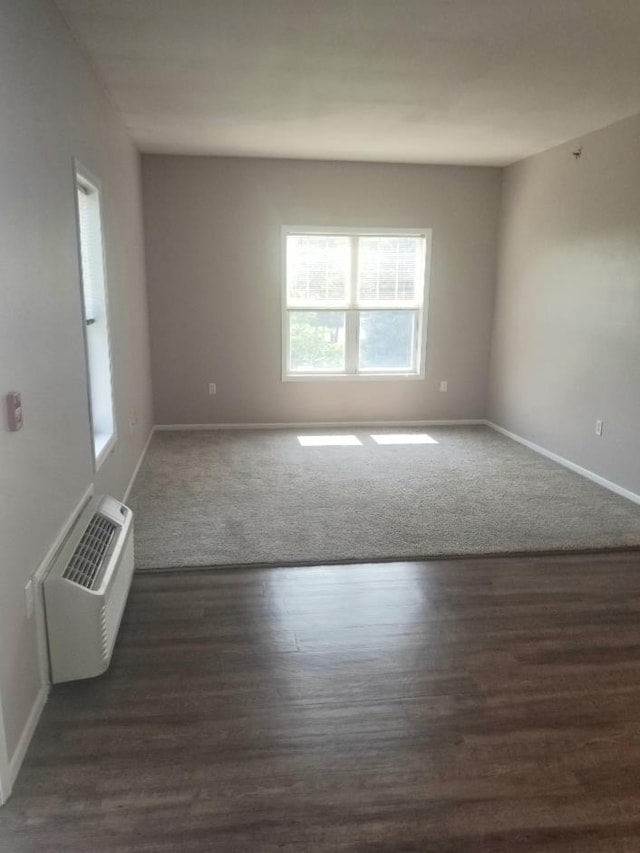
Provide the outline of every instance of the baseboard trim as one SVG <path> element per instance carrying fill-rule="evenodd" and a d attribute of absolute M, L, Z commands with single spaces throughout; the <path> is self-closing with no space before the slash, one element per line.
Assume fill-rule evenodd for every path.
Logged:
<path fill-rule="evenodd" d="M 9 762 L 6 750 L 5 735 L 2 717 L 0 715 L 0 807 L 8 800 L 11 793 L 11 788 L 9 770 Z"/>
<path fill-rule="evenodd" d="M 635 503 L 640 505 L 640 495 L 633 492 L 549 450 L 490 421 L 486 419 L 485 424 L 492 429 L 505 436 L 550 459 L 555 462 L 584 477 Z"/>
<path fill-rule="evenodd" d="M 449 419 L 443 420 L 387 421 L 353 421 L 331 422 L 291 422 L 269 423 L 221 423 L 199 424 L 163 424 L 154 426 L 156 431 L 181 431 L 200 430 L 204 431 L 223 430 L 267 430 L 290 429 L 345 429 L 368 428 L 402 428 L 442 426 L 482 425 L 486 422 L 482 419 Z"/>
<path fill-rule="evenodd" d="M 122 502 L 126 504 L 140 468 L 144 460 L 154 433 L 157 428 L 158 427 L 152 426 L 146 441 L 136 465 L 129 481 L 123 497 Z"/>
<path fill-rule="evenodd" d="M 37 695 L 24 727 L 13 755 L 9 762 L 9 789 L 5 796 L 5 802 L 10 795 L 36 728 L 48 698 L 49 692 L 49 683 L 42 685 Z"/>

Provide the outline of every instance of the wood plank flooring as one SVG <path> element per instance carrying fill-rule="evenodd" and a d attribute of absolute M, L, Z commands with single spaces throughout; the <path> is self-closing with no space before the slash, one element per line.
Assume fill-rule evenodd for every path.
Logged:
<path fill-rule="evenodd" d="M 155 574 L 136 576 L 111 668 L 102 678 L 54 687 L 10 802 L 0 811 L 0 850 L 8 853 L 225 851 L 432 851 L 438 853 L 561 851 L 616 853 L 640 850 L 640 554 L 596 555 Z"/>

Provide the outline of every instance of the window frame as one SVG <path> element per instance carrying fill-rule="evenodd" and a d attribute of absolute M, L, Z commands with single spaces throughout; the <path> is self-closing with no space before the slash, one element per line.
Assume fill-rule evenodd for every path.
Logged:
<path fill-rule="evenodd" d="M 425 378 L 431 259 L 432 228 L 405 228 L 330 226 L 293 226 L 283 225 L 281 229 L 281 350 L 282 354 L 281 375 L 283 382 L 320 381 L 402 381 L 420 380 Z M 344 306 L 328 305 L 324 308 L 306 308 L 302 306 L 288 306 L 287 279 L 287 237 L 293 235 L 324 235 L 347 236 L 351 238 L 377 236 L 386 237 L 401 236 L 424 238 L 424 278 L 421 304 L 404 307 L 391 305 L 378 307 L 357 304 L 357 258 L 352 248 L 348 303 Z M 370 311 L 395 311 L 417 312 L 416 355 L 416 371 L 358 371 L 358 314 Z M 345 313 L 345 371 L 290 372 L 289 317 L 290 312 L 319 311 L 325 310 Z"/>
<path fill-rule="evenodd" d="M 97 473 L 115 446 L 118 438 L 116 409 L 113 382 L 113 359 L 112 355 L 109 295 L 109 280 L 107 267 L 102 187 L 100 180 L 78 160 L 73 158 L 73 185 L 78 266 L 82 330 L 85 361 L 87 396 L 90 437 L 94 473 Z M 92 380 L 90 362 L 89 330 L 90 326 L 87 322 L 87 317 L 83 271 L 81 235 L 81 222 L 78 195 L 79 185 L 96 194 L 99 217 L 99 229 L 101 248 L 102 285 L 104 300 L 104 317 L 106 333 L 106 349 L 109 377 L 109 386 L 108 390 L 112 425 L 111 435 L 96 431 L 93 407 Z M 97 440 L 99 436 L 105 437 L 101 443 Z"/>

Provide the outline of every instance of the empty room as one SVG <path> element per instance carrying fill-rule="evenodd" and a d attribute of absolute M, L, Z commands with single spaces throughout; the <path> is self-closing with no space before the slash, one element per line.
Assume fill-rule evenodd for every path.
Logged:
<path fill-rule="evenodd" d="M 640 850 L 640 6 L 631 0 L 51 0 L 0 0 L 0 541 L 0 851 L 14 852 L 379 851 L 618 853 Z"/>

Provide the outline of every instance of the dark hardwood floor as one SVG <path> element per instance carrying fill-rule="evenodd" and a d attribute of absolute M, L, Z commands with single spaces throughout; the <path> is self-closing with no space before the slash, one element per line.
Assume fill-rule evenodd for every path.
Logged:
<path fill-rule="evenodd" d="M 110 671 L 99 679 L 54 687 L 11 800 L 0 812 L 0 851 L 164 852 L 169 851 L 404 851 L 519 853 L 523 851 L 640 851 L 640 554 L 617 554 L 288 569 L 261 569 L 145 575 L 136 577 Z"/>

